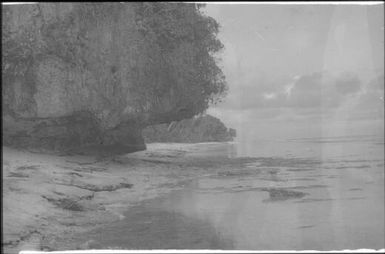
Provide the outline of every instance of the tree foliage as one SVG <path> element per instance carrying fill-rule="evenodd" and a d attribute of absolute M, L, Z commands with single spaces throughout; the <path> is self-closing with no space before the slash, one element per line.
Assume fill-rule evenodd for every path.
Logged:
<path fill-rule="evenodd" d="M 148 65 L 147 70 L 159 79 L 154 80 L 148 80 L 141 86 L 136 87 L 152 94 L 153 100 L 156 104 L 156 98 L 161 98 L 171 91 L 179 97 L 175 100 L 176 108 L 185 110 L 188 117 L 204 111 L 211 104 L 218 103 L 227 90 L 224 74 L 218 66 L 215 54 L 221 51 L 223 45 L 217 37 L 220 25 L 212 18 L 203 14 L 201 8 L 205 5 L 197 4 L 154 2 L 144 2 L 135 4 L 136 12 L 136 25 L 151 50 L 148 50 L 149 58 L 156 59 Z"/>
<path fill-rule="evenodd" d="M 14 27 L 11 17 L 21 16 L 10 7 L 3 10 L 3 37 L 2 72 L 3 76 L 24 75 L 30 67 L 34 67 L 40 58 L 47 56 L 57 57 L 73 68 L 83 72 L 91 72 L 96 81 L 86 84 L 99 96 L 113 102 L 111 107 L 119 109 L 126 108 L 126 100 L 139 116 L 147 113 L 154 116 L 165 115 L 172 120 L 179 120 L 173 118 L 188 118 L 202 112 L 211 105 L 221 100 L 227 89 L 224 75 L 218 65 L 216 55 L 224 47 L 217 37 L 220 25 L 212 18 L 202 13 L 203 4 L 152 2 L 116 3 L 60 3 L 28 6 L 19 13 L 29 14 L 26 22 Z M 100 42 L 106 28 L 116 30 L 110 44 Z M 110 76 L 115 76 L 120 78 L 116 85 Z M 127 24 L 126 29 L 121 29 L 122 22 Z M 120 30 L 125 32 L 124 36 L 119 35 Z M 107 64 L 113 62 L 114 67 Z M 125 59 L 120 62 L 115 59 Z M 119 92 L 110 93 L 111 90 Z"/>
<path fill-rule="evenodd" d="M 170 124 L 160 124 L 146 127 L 142 133 L 146 142 L 176 142 L 187 143 L 210 142 L 221 142 L 232 141 L 235 136 L 235 129 L 227 129 L 225 125 L 218 119 L 210 115 L 201 115 L 199 116 L 177 122 L 173 122 Z"/>

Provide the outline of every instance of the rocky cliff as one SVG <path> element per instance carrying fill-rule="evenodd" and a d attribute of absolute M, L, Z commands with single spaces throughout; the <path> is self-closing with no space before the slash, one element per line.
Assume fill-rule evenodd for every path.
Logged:
<path fill-rule="evenodd" d="M 3 138 L 3 145 L 51 150 L 71 150 L 90 147 L 118 151 L 122 153 L 146 149 L 140 130 L 148 125 L 189 118 L 205 109 L 215 94 L 219 94 L 224 90 L 223 75 L 213 62 L 208 63 L 215 67 L 211 73 L 201 73 L 212 81 L 192 79 L 190 71 L 199 73 L 203 60 L 214 61 L 211 54 L 223 47 L 215 37 L 218 27 L 215 21 L 201 14 L 198 5 L 157 3 L 42 3 L 38 4 L 2 6 L 2 40 L 3 50 L 2 54 Z"/>
<path fill-rule="evenodd" d="M 194 117 L 190 119 L 185 119 L 178 122 L 173 122 L 169 124 L 162 124 L 151 126 L 149 126 L 143 130 L 143 134 L 144 138 L 147 143 L 156 142 L 166 142 L 187 143 L 210 142 L 221 142 L 232 141 L 236 135 L 236 131 L 233 129 L 227 129 L 225 125 L 218 119 L 209 115 L 201 115 L 203 116 Z"/>

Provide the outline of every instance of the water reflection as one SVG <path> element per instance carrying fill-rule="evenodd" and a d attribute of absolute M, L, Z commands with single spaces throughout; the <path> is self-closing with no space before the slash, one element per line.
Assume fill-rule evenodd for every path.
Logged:
<path fill-rule="evenodd" d="M 203 217 L 192 217 L 174 210 L 164 209 L 163 203 L 163 199 L 155 199 L 150 202 L 146 202 L 138 206 L 131 208 L 125 215 L 126 217 L 121 221 L 112 224 L 102 229 L 94 231 L 86 236 L 91 239 L 104 249 L 108 248 L 115 249 L 230 249 L 234 248 L 232 241 L 224 236 L 221 231 L 217 231 L 207 219 Z"/>
<path fill-rule="evenodd" d="M 105 246 L 129 249 L 239 249 L 262 250 L 330 250 L 369 248 L 379 249 L 384 248 L 384 186 L 383 147 L 362 141 L 361 146 L 369 145 L 374 150 L 369 154 L 361 152 L 367 148 L 358 149 L 360 143 L 356 140 L 353 145 L 345 146 L 343 153 L 335 153 L 331 156 L 302 158 L 284 157 L 262 157 L 239 168 L 226 168 L 211 176 L 193 180 L 186 188 L 173 192 L 167 196 L 149 201 L 128 210 L 125 219 L 102 230 L 93 233 L 90 237 Z M 234 143 L 228 146 L 206 145 L 205 156 L 225 154 L 234 156 Z M 331 146 L 339 145 L 339 142 L 329 142 Z M 328 148 L 322 142 L 323 150 Z M 321 142 L 314 142 L 319 146 Z"/>
<path fill-rule="evenodd" d="M 174 193 L 160 204 L 167 211 L 180 213 L 192 218 L 204 218 L 212 224 L 216 229 L 228 238 L 233 239 L 235 249 L 277 250 L 282 249 L 302 250 L 307 249 L 328 250 L 332 249 L 383 248 L 384 244 L 384 227 L 378 223 L 384 221 L 381 195 L 372 195 L 380 189 L 367 187 L 364 193 L 353 193 L 348 189 L 344 189 L 347 185 L 338 186 L 325 179 L 325 183 L 329 184 L 327 188 L 317 186 L 301 189 L 309 195 L 295 195 L 288 199 L 279 199 L 274 202 L 263 202 L 271 199 L 271 194 L 260 189 L 236 191 L 232 187 L 219 193 L 201 192 L 195 191 L 200 188 L 199 181 L 188 189 Z M 207 183 L 203 183 L 204 188 L 207 189 Z"/>

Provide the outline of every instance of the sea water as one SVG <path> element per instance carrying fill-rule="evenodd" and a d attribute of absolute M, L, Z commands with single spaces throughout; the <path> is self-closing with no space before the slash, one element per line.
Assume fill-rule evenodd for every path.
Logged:
<path fill-rule="evenodd" d="M 384 140 L 382 135 L 347 135 L 324 137 L 275 139 L 250 139 L 248 144 L 228 143 L 218 146 L 216 151 L 227 152 L 230 157 L 245 156 L 262 158 L 270 164 L 261 166 L 260 162 L 247 164 L 247 168 L 258 170 L 258 175 L 219 175 L 200 178 L 192 181 L 184 188 L 163 197 L 150 200 L 128 210 L 123 220 L 88 236 L 105 247 L 129 249 L 230 249 L 253 250 L 336 250 L 366 248 L 379 249 L 384 248 Z M 276 190 L 284 190 L 282 197 L 275 199 L 270 195 Z M 215 154 L 215 146 L 210 145 L 211 149 L 211 154 Z M 291 197 L 290 193 L 300 193 Z"/>

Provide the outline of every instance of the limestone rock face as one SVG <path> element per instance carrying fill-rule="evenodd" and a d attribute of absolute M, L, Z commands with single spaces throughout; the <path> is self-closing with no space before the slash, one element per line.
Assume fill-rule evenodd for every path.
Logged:
<path fill-rule="evenodd" d="M 138 92 L 138 88 L 155 81 L 157 77 L 151 77 L 151 73 L 146 72 L 148 66 L 157 56 L 151 55 L 151 46 L 139 31 L 136 18 L 135 3 L 42 3 L 36 4 L 3 6 L 2 10 L 3 50 L 2 55 L 3 97 L 3 136 L 5 145 L 21 147 L 38 147 L 50 150 L 61 150 L 77 148 L 81 146 L 94 145 L 105 146 L 109 149 L 116 144 L 124 152 L 146 149 L 141 133 L 143 127 L 151 123 L 180 118 L 178 108 L 174 102 L 175 95 L 172 89 L 163 93 L 154 106 L 150 97 Z"/>

